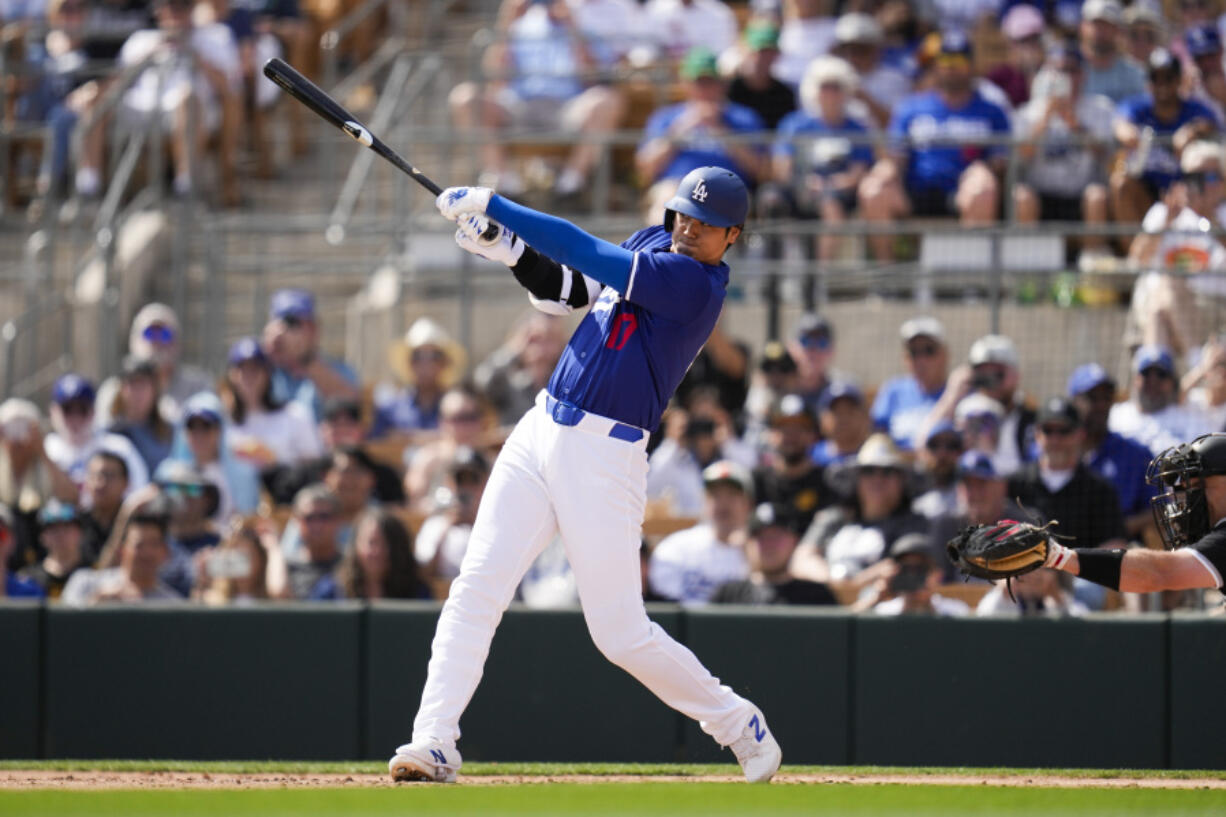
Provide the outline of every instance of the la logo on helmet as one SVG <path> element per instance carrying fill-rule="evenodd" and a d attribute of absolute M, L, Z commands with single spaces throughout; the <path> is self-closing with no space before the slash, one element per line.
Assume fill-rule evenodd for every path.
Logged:
<path fill-rule="evenodd" d="M 692 192 L 691 197 L 694 200 L 704 203 L 708 195 L 708 192 L 704 181 L 699 181 Z"/>

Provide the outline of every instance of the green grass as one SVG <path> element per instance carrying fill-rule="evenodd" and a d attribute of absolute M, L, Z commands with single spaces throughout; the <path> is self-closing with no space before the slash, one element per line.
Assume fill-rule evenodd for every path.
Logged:
<path fill-rule="evenodd" d="M 386 774 L 386 764 L 381 761 L 322 762 L 314 761 L 185 761 L 149 760 L 0 760 L 0 770 L 151 772 L 199 772 L 223 774 L 263 773 L 270 774 Z M 1145 778 L 1150 779 L 1226 779 L 1226 770 L 1084 769 L 846 766 L 785 765 L 782 773 L 800 774 L 915 775 L 950 775 L 1024 777 L 1044 774 L 1083 779 Z M 594 775 L 694 776 L 739 774 L 736 764 L 554 763 L 466 763 L 461 773 L 466 776 L 520 775 L 527 776 Z"/>
<path fill-rule="evenodd" d="M 513 815 L 697 815 L 716 817 L 727 815 L 861 815 L 868 817 L 946 817 L 950 815 L 999 815 L 1011 817 L 1118 816 L 1137 815 L 1171 817 L 1226 814 L 1226 798 L 1221 791 L 1183 791 L 1017 788 L 879 785 L 766 786 L 708 783 L 679 785 L 662 783 L 606 784 L 556 786 L 513 786 L 467 787 L 420 786 L 391 789 L 254 790 L 238 791 L 49 791 L 0 793 L 0 812 L 8 817 L 55 815 L 61 817 L 120 815 L 124 817 L 218 815 L 233 817 L 309 817 L 401 815 L 445 815 L 449 817 Z"/>

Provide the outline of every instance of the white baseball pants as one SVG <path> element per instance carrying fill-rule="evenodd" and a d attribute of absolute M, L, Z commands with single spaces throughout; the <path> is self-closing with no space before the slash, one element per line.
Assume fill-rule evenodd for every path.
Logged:
<path fill-rule="evenodd" d="M 452 744 L 460 737 L 459 720 L 479 683 L 493 634 L 524 573 L 548 542 L 560 531 L 575 578 L 588 630 L 601 654 L 639 680 L 668 705 L 694 719 L 722 746 L 739 737 L 753 706 L 714 677 L 689 650 L 675 641 L 647 617 L 641 595 L 640 546 L 647 468 L 646 437 L 634 443 L 607 436 L 613 421 L 589 413 L 575 426 L 558 425 L 545 410 L 543 391 L 534 407 L 519 422 L 499 454 L 486 487 L 459 574 L 452 586 L 438 623 L 420 708 L 414 722 L 413 741 L 433 739 Z"/>

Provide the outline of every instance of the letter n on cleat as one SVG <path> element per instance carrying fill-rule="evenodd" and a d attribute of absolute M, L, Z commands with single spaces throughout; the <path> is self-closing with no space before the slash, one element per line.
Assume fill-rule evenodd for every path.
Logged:
<path fill-rule="evenodd" d="M 430 753 L 432 757 L 437 763 L 445 765 L 447 762 L 444 754 L 440 751 L 435 749 L 431 749 Z"/>
<path fill-rule="evenodd" d="M 756 742 L 761 742 L 767 734 L 765 727 L 761 722 L 759 716 L 755 714 L 749 722 L 749 726 L 753 728 Z"/>

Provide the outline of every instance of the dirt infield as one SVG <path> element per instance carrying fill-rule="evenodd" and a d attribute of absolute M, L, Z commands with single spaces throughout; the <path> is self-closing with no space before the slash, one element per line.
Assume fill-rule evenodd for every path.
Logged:
<path fill-rule="evenodd" d="M 81 790 L 119 789 L 191 789 L 376 788 L 397 785 L 429 785 L 425 784 L 394 784 L 385 775 L 250 773 L 40 771 L 0 770 L 0 790 L 66 789 Z M 774 783 L 786 785 L 845 784 L 866 785 L 936 785 L 1071 788 L 1205 789 L 1226 790 L 1226 779 L 1171 779 L 1115 777 L 1108 778 L 1066 777 L 1055 775 L 1029 775 L 1019 776 L 935 774 L 931 775 L 855 774 L 782 774 L 775 777 Z M 476 786 L 648 782 L 658 783 L 739 782 L 742 778 L 731 775 L 675 776 L 657 775 L 479 775 L 459 778 L 462 785 Z"/>

